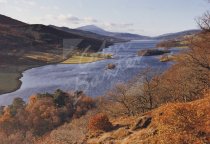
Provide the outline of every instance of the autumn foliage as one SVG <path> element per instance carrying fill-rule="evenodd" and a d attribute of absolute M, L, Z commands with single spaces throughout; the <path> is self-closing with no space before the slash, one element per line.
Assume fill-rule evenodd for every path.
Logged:
<path fill-rule="evenodd" d="M 113 127 L 107 116 L 107 115 L 100 113 L 102 114 L 99 114 L 95 115 L 90 118 L 88 126 L 89 130 L 94 131 L 110 131 Z"/>
<path fill-rule="evenodd" d="M 0 118 L 0 134 L 6 137 L 1 137 L 0 143 L 7 143 L 4 141 L 10 140 L 10 137 L 15 136 L 22 137 L 21 140 L 22 142 L 19 141 L 19 143 L 33 143 L 32 141 L 28 142 L 28 140 L 27 136 L 33 137 L 33 139 L 29 138 L 32 140 L 38 137 L 42 136 L 48 132 L 63 124 L 66 122 L 68 122 L 74 118 L 79 118 L 91 109 L 95 108 L 94 100 L 86 96 L 82 92 L 78 95 L 77 93 L 69 94 L 64 92 L 58 89 L 54 94 L 39 94 L 35 96 L 31 96 L 27 104 L 20 98 L 14 99 L 13 103 L 7 107 L 5 107 Z M 11 143 L 15 143 L 12 141 L 11 139 Z M 23 142 L 26 141 L 27 139 L 27 142 Z"/>
<path fill-rule="evenodd" d="M 156 135 L 152 138 L 151 136 L 150 141 L 151 139 L 150 143 L 172 143 L 177 144 L 184 143 L 197 144 L 208 143 L 210 140 L 210 110 L 209 112 L 210 106 L 210 97 L 207 97 L 207 98 L 193 102 L 189 103 L 187 103 L 169 104 L 161 107 L 153 112 L 154 113 L 153 118 L 154 118 L 152 124 L 155 125 L 155 126 L 158 131 Z"/>
<path fill-rule="evenodd" d="M 106 133 L 102 133 L 94 137 L 89 139 L 88 144 L 99 143 L 111 143 L 116 144 L 120 143 L 127 144 L 139 144 L 137 143 L 144 144 L 208 144 L 210 141 L 210 110 L 209 112 L 210 106 L 210 93 L 206 93 L 206 98 L 186 103 L 169 103 L 151 111 L 143 114 L 144 115 L 119 117 L 111 120 L 114 125 L 118 125 L 121 127 L 116 127 L 113 130 Z M 146 123 L 145 119 L 150 118 L 150 123 Z M 146 127 L 141 127 L 143 123 Z"/>

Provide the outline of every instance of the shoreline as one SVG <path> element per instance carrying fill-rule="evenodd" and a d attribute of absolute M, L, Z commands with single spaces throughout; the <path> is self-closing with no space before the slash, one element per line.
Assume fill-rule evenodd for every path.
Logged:
<path fill-rule="evenodd" d="M 23 73 L 28 70 L 35 68 L 37 68 L 50 65 L 62 64 L 67 65 L 72 65 L 81 64 L 85 64 L 92 63 L 100 61 L 107 60 L 107 58 L 103 58 L 105 59 L 99 59 L 95 61 L 88 62 L 78 63 L 80 62 L 76 63 L 63 63 L 63 61 L 51 63 L 40 65 L 34 66 L 30 66 L 26 68 L 19 72 L 18 71 L 18 75 L 20 76 L 16 77 L 15 82 L 16 80 L 17 84 L 15 88 L 10 90 L 6 92 L 1 92 L 0 90 L 0 96 L 5 94 L 9 94 L 14 92 L 20 89 L 22 85 L 22 83 L 21 78 L 23 77 Z"/>
<path fill-rule="evenodd" d="M 20 89 L 22 85 L 22 81 L 20 80 L 23 76 L 23 73 L 28 70 L 35 68 L 42 67 L 43 66 L 47 66 L 48 64 L 44 65 L 40 65 L 34 66 L 30 66 L 22 70 L 17 73 L 19 76 L 18 76 L 14 79 L 15 83 L 16 81 L 17 83 L 16 87 L 10 90 L 9 90 L 6 92 L 3 91 L 2 93 L 0 90 L 0 96 L 6 94 L 12 93 Z"/>

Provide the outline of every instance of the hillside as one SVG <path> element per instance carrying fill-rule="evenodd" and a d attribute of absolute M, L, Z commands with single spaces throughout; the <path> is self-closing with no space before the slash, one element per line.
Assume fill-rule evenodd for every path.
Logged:
<path fill-rule="evenodd" d="M 1 49 L 7 50 L 8 49 L 13 49 L 13 50 L 21 47 L 21 49 L 23 49 L 27 47 L 26 51 L 30 46 L 33 50 L 40 50 L 40 47 L 42 47 L 41 51 L 42 50 L 46 49 L 46 50 L 59 48 L 61 49 L 63 45 L 63 40 L 66 39 L 81 39 L 81 43 L 78 45 L 78 49 L 84 49 L 89 46 L 90 46 L 90 50 L 95 51 L 99 50 L 99 49 L 103 42 L 103 39 L 100 39 L 96 37 L 92 38 L 88 37 L 85 35 L 77 33 L 78 34 L 74 33 L 62 31 L 49 26 L 41 25 L 36 24 L 34 25 L 25 24 L 16 20 L 3 16 L 0 16 L 1 21 L 0 22 L 0 30 L 1 38 L 0 36 L 1 44 L 0 42 Z M 107 42 L 107 46 L 111 44 L 111 42 Z"/>
<path fill-rule="evenodd" d="M 124 33 L 110 32 L 98 27 L 94 25 L 88 25 L 86 26 L 85 26 L 77 28 L 77 29 L 90 32 L 105 36 L 114 37 L 119 39 L 130 40 L 140 40 L 149 39 L 151 38 L 147 36 L 137 35 L 139 34 Z"/>
<path fill-rule="evenodd" d="M 110 120 L 115 128 L 109 132 L 89 133 L 85 131 L 84 126 L 86 125 L 84 118 L 73 122 L 68 124 L 66 124 L 48 134 L 43 140 L 38 142 L 42 144 L 49 143 L 54 144 L 73 143 L 104 144 L 110 143 L 115 144 L 135 144 L 139 143 L 146 144 L 155 144 L 159 143 L 164 144 L 168 144 L 172 143 L 177 144 L 185 143 L 196 144 L 206 143 L 207 144 L 210 140 L 209 133 L 210 135 L 210 111 L 209 113 L 210 105 L 210 94 L 204 99 L 203 99 L 188 103 L 173 103 L 165 105 L 159 108 L 143 114 L 139 116 L 129 117 L 125 117 L 115 118 Z"/>
<path fill-rule="evenodd" d="M 165 40 L 178 39 L 182 38 L 186 36 L 194 35 L 202 31 L 200 30 L 186 30 L 188 31 L 184 31 L 175 33 L 171 33 L 158 36 L 157 37 L 153 37 L 153 39 L 158 40 Z"/>
<path fill-rule="evenodd" d="M 11 18 L 0 14 L 0 24 L 4 25 L 13 26 L 17 26 L 28 25 L 26 23 L 16 20 L 15 20 Z"/>
<path fill-rule="evenodd" d="M 135 144 L 139 142 L 144 143 L 156 144 L 157 143 L 164 143 L 162 144 L 171 143 L 177 144 L 184 143 L 189 143 L 193 144 L 198 143 L 206 143 L 210 142 L 210 126 L 209 128 L 210 120 L 210 97 L 189 103 L 180 103 L 168 104 L 150 112 L 146 113 L 142 116 L 134 117 L 121 118 L 113 120 L 114 125 L 122 125 L 122 127 L 108 133 L 105 133 L 95 138 L 92 138 L 87 142 L 91 144 L 96 143 L 106 143 Z M 139 123 L 139 126 L 135 125 Z M 147 122 L 150 118 L 151 120 Z"/>

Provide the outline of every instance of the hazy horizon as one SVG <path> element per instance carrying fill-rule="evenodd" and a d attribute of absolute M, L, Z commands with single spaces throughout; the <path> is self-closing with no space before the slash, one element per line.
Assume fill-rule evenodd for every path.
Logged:
<path fill-rule="evenodd" d="M 188 30 L 193 29 L 199 29 L 195 21 L 196 18 L 202 15 L 203 12 L 207 10 L 209 5 L 203 0 L 199 1 L 195 0 L 185 0 L 187 1 L 179 0 L 155 0 L 140 0 L 142 1 L 134 0 L 131 1 L 127 0 L 109 0 L 105 1 L 89 0 L 79 0 L 75 1 L 71 0 L 61 0 L 63 1 L 49 0 L 44 1 L 38 0 L 0 0 L 0 13 L 4 15 L 8 16 L 21 21 L 32 24 L 41 24 L 50 25 L 63 26 L 71 28 L 75 28 L 87 25 L 95 25 L 108 31 L 117 32 L 126 32 L 139 34 L 141 35 L 154 36 Z"/>

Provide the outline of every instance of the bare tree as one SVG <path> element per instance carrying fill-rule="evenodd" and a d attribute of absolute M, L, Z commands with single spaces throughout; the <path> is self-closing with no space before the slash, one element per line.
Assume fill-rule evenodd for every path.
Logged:
<path fill-rule="evenodd" d="M 205 68 L 203 69 L 210 70 L 210 33 L 202 33 L 187 39 L 189 44 L 190 50 L 186 53 L 187 59 L 186 58 L 188 65 L 191 64 L 191 66 Z"/>
<path fill-rule="evenodd" d="M 129 88 L 129 85 L 124 83 L 120 83 L 116 85 L 114 89 L 109 92 L 108 91 L 107 97 L 108 95 L 108 100 L 111 101 L 115 103 L 121 104 L 125 111 L 124 113 L 128 115 L 134 115 L 134 111 L 132 109 L 132 101 L 131 97 L 127 95 L 127 92 Z"/>
<path fill-rule="evenodd" d="M 203 14 L 204 15 L 200 17 L 196 20 L 197 22 L 197 23 L 201 29 L 205 32 L 210 32 L 210 13 L 208 10 L 207 12 Z"/>
<path fill-rule="evenodd" d="M 159 73 L 158 73 L 153 69 L 149 67 L 142 71 L 136 78 L 136 86 L 139 92 L 138 93 L 135 97 L 137 101 L 137 106 L 138 104 L 143 111 L 148 110 L 155 109 L 153 108 L 157 107 L 157 96 L 156 98 L 159 88 L 160 81 L 159 77 Z M 142 100 L 143 98 L 144 102 L 142 104 Z"/>
<path fill-rule="evenodd" d="M 105 101 L 108 101 L 105 105 L 106 108 L 102 108 L 108 110 L 109 112 L 112 111 L 119 114 L 134 115 L 148 111 L 156 107 L 157 107 L 156 96 L 158 88 L 159 80 L 159 78 L 155 76 L 153 70 L 148 68 L 147 68 L 132 80 L 126 83 L 121 83 L 116 85 L 112 90 L 108 92 L 105 98 Z M 104 100 L 103 101 L 105 104 Z M 118 110 L 117 112 L 115 111 Z"/>

